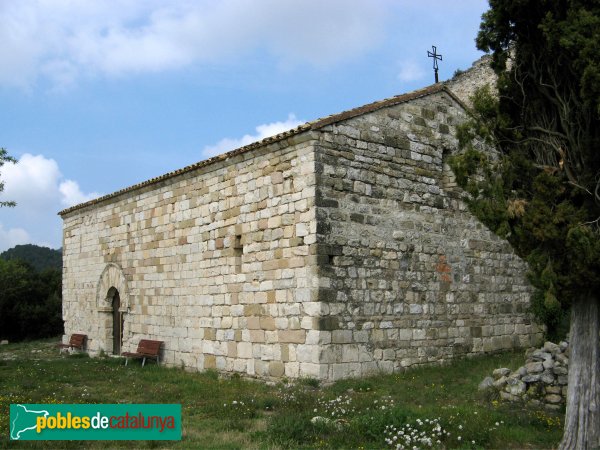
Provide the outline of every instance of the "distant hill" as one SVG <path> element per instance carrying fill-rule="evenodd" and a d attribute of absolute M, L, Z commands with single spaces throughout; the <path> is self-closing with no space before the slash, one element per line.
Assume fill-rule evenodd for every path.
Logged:
<path fill-rule="evenodd" d="M 23 260 L 31 265 L 35 270 L 40 271 L 49 268 L 56 268 L 62 271 L 62 249 L 57 250 L 26 243 L 25 245 L 18 245 L 1 253 L 0 254 L 0 258 L 7 260 L 18 259 Z"/>

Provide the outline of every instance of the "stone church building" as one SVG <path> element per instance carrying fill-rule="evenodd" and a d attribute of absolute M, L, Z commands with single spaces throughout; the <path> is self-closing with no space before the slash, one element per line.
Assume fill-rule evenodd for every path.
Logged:
<path fill-rule="evenodd" d="M 298 128 L 59 212 L 64 221 L 63 313 L 66 342 L 72 333 L 86 333 L 88 353 L 134 351 L 142 337 L 164 341 L 160 362 L 193 370 L 215 369 L 261 377 L 311 377 L 330 380 L 398 370 L 412 365 L 444 361 L 455 357 L 530 345 L 540 338 L 540 329 L 527 313 L 531 290 L 525 278 L 526 264 L 515 255 L 508 243 L 495 236 L 466 209 L 445 158 L 457 150 L 456 126 L 466 119 L 466 99 L 486 69 L 481 62 L 459 79 L 377 102 L 302 125 Z"/>

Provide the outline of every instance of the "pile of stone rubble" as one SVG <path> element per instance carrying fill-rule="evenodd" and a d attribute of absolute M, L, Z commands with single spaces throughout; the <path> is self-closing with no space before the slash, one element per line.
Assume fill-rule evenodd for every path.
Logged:
<path fill-rule="evenodd" d="M 486 377 L 479 386 L 479 390 L 490 389 L 496 389 L 499 393 L 501 399 L 508 401 L 521 401 L 534 406 L 543 406 L 551 410 L 558 410 L 565 404 L 567 392 L 569 353 L 568 342 L 562 341 L 558 345 L 547 341 L 541 349 L 528 349 L 526 355 L 527 361 L 525 365 L 514 371 L 507 368 L 500 368 L 493 371 L 493 377 Z"/>

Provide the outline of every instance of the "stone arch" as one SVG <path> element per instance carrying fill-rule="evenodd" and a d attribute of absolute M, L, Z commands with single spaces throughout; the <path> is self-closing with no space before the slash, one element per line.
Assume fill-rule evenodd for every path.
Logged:
<path fill-rule="evenodd" d="M 112 295 L 108 295 L 111 288 L 115 288 L 119 293 L 121 301 L 121 308 L 125 313 L 131 306 L 127 280 L 121 267 L 114 263 L 108 263 L 104 269 L 100 277 L 97 289 L 97 306 L 100 311 L 104 310 L 108 308 L 112 308 Z"/>
<path fill-rule="evenodd" d="M 97 288 L 97 309 L 100 315 L 99 326 L 100 348 L 110 353 L 116 354 L 120 354 L 123 343 L 129 334 L 129 322 L 126 318 L 131 308 L 130 299 L 127 280 L 121 267 L 114 263 L 108 263 L 104 269 L 100 277 Z M 118 329 L 118 344 L 115 346 L 115 330 Z M 115 311 L 115 299 L 118 299 L 117 304 L 117 308 Z"/>

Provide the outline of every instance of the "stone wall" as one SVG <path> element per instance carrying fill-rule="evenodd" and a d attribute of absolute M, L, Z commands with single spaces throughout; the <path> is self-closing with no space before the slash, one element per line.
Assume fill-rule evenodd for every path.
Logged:
<path fill-rule="evenodd" d="M 200 370 L 210 368 L 262 376 L 318 376 L 318 365 L 306 357 L 300 362 L 297 354 L 317 354 L 318 327 L 315 278 L 316 257 L 314 250 L 316 238 L 313 134 L 308 132 L 236 156 L 167 178 L 64 214 L 64 243 L 63 314 L 65 322 L 65 341 L 72 332 L 88 334 L 88 350 L 93 356 L 101 351 L 113 352 L 111 297 L 119 291 L 124 324 L 123 350 L 135 351 L 140 338 L 164 340 L 162 360 L 168 365 Z"/>
<path fill-rule="evenodd" d="M 535 407 L 542 406 L 550 410 L 560 410 L 566 403 L 568 385 L 569 348 L 568 342 L 564 341 L 557 344 L 547 341 L 541 349 L 530 348 L 526 351 L 526 364 L 513 372 L 507 368 L 500 368 L 493 371 L 492 377 L 487 377 L 479 386 L 479 390 L 492 389 L 497 390 L 502 400 L 513 402 L 523 402 Z"/>
<path fill-rule="evenodd" d="M 487 84 L 494 90 L 496 89 L 497 76 L 490 67 L 491 55 L 486 55 L 473 63 L 472 67 L 458 74 L 444 83 L 460 100 L 468 106 L 471 106 L 470 97 L 474 94 L 476 89 Z"/>
<path fill-rule="evenodd" d="M 467 211 L 446 160 L 457 147 L 455 126 L 465 120 L 465 112 L 455 97 L 439 85 L 316 121 L 284 134 L 63 212 L 64 228 L 63 312 L 66 341 L 75 332 L 87 333 L 89 353 L 113 352 L 113 299 L 119 294 L 123 319 L 123 350 L 134 350 L 141 338 L 164 340 L 162 360 L 168 365 L 200 370 L 211 368 L 263 377 L 312 377 L 331 380 L 381 371 L 390 372 L 417 364 L 441 362 L 453 357 L 533 345 L 541 334 L 527 313 L 531 288 L 525 279 L 526 266 L 505 242 L 491 233 Z"/>
<path fill-rule="evenodd" d="M 378 371 L 390 372 L 417 364 L 439 362 L 458 356 L 533 345 L 542 335 L 527 313 L 531 289 L 525 278 L 526 264 L 514 254 L 508 243 L 498 238 L 469 213 L 459 197 L 444 159 L 457 148 L 454 126 L 464 120 L 464 110 L 444 91 L 327 126 L 316 149 L 317 187 L 317 239 L 319 243 L 319 299 L 322 303 L 323 344 L 320 356 L 322 376 L 331 379 L 362 375 Z"/>

